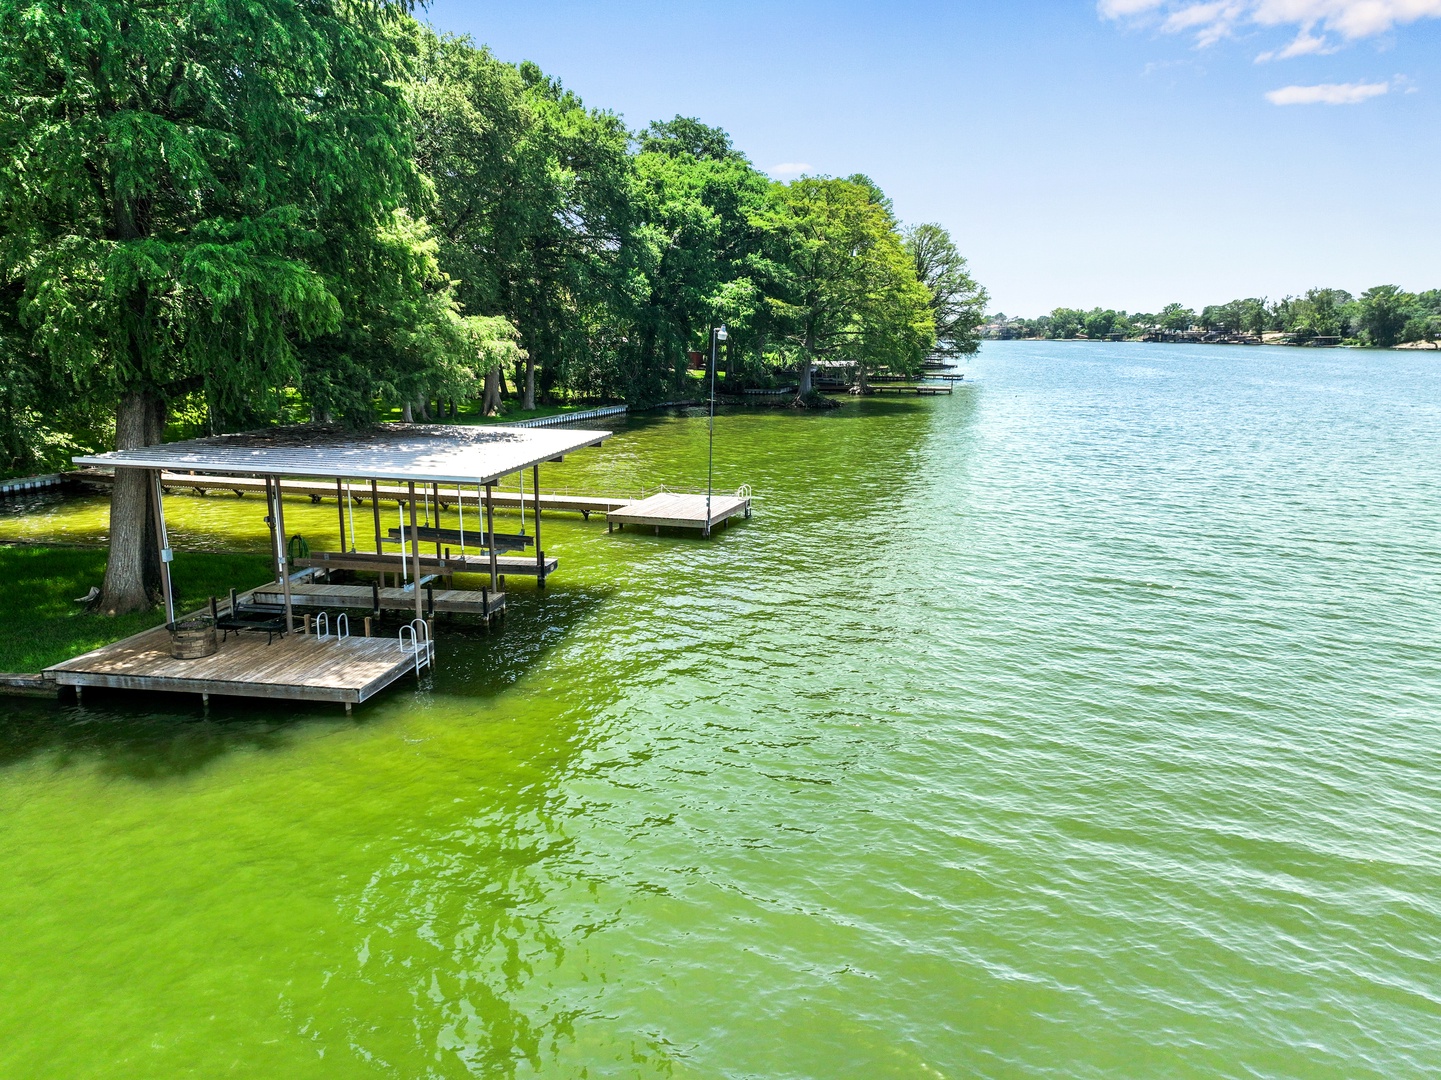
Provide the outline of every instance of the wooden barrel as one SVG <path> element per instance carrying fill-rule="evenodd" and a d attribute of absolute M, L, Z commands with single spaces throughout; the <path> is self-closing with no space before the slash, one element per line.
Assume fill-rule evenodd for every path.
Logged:
<path fill-rule="evenodd" d="M 170 625 L 172 655 L 178 659 L 189 659 L 205 657 L 214 654 L 218 648 L 216 628 L 211 619 L 202 617 Z"/>

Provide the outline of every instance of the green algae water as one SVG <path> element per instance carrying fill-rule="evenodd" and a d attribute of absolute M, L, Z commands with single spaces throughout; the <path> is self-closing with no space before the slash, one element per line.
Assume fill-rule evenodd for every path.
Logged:
<path fill-rule="evenodd" d="M 991 343 L 952 398 L 871 400 L 820 415 L 756 410 L 717 419 L 717 487 L 754 486 L 757 516 L 709 540 L 625 532 L 555 514 L 542 527 L 561 568 L 544 594 L 517 583 L 503 633 L 444 628 L 434 678 L 402 684 L 346 721 L 336 708 L 308 711 L 112 696 L 76 708 L 0 699 L 0 1076 L 13 1077 L 1421 1077 L 1441 1072 L 1441 361 L 1422 355 L 1173 346 Z M 605 446 L 548 469 L 547 487 L 620 491 L 705 482 L 704 417 L 632 419 Z M 177 547 L 264 550 L 259 499 L 172 498 Z M 84 541 L 104 537 L 103 501 L 42 499 L 0 516 L 0 537 Z M 291 527 L 333 544 L 336 507 L 294 502 Z"/>

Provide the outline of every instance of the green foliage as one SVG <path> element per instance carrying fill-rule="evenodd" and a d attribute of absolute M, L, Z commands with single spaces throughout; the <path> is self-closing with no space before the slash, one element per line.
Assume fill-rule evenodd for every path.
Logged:
<path fill-rule="evenodd" d="M 729 323 L 731 375 L 759 379 L 802 356 L 855 359 L 868 369 L 915 370 L 928 351 L 971 352 L 986 297 L 943 228 L 925 224 L 902 236 L 887 196 L 865 177 L 772 184 L 717 129 L 680 115 L 632 134 L 615 114 L 591 108 L 532 64 L 508 65 L 463 38 L 439 37 L 409 17 L 407 0 L 290 0 L 255 6 L 232 0 L 160 0 L 140 6 L 107 0 L 0 0 L 0 352 L 0 468 L 40 467 L 112 437 L 114 409 L 139 397 L 174 437 L 300 418 L 364 422 L 394 403 L 477 397 L 488 373 L 513 371 L 516 396 L 657 398 L 674 392 L 714 324 Z"/>
<path fill-rule="evenodd" d="M 978 346 L 977 328 L 983 321 L 988 294 L 969 273 L 966 260 L 959 252 L 947 231 L 937 224 L 921 224 L 904 231 L 905 246 L 913 262 L 915 276 L 930 292 L 930 309 L 935 326 L 936 350 L 943 357 L 974 353 Z"/>
<path fill-rule="evenodd" d="M 863 371 L 885 370 L 908 375 L 918 373 L 936 338 L 931 291 L 917 279 L 914 261 L 906 249 L 888 204 L 865 178 L 837 179 L 803 177 L 786 185 L 774 184 L 769 206 L 755 219 L 764 234 L 765 293 L 766 309 L 779 343 L 802 364 L 801 394 L 809 391 L 809 366 L 818 359 L 853 365 Z"/>
<path fill-rule="evenodd" d="M 4 197 L 0 209 L 0 275 L 22 288 L 15 312 L 34 362 L 93 399 L 112 402 L 134 392 L 166 400 L 201 385 L 219 415 L 248 412 L 275 387 L 306 374 L 297 344 L 341 331 L 361 313 L 344 305 L 344 277 L 376 260 L 375 249 L 393 243 L 392 214 L 421 189 L 410 159 L 409 114 L 401 87 L 407 65 L 386 30 L 400 16 L 400 6 L 378 0 L 258 5 L 169 0 L 139 6 L 102 0 L 0 0 L 0 149 Z"/>
<path fill-rule="evenodd" d="M 1178 303 L 1172 303 L 1165 306 L 1157 317 L 1157 324 L 1163 329 L 1173 331 L 1185 331 L 1191 329 L 1196 322 L 1196 316 L 1194 311 Z"/>
<path fill-rule="evenodd" d="M 1416 305 L 1416 298 L 1393 285 L 1380 285 L 1367 290 L 1359 299 L 1359 325 L 1370 343 L 1382 347 L 1389 347 L 1400 341 Z"/>
<path fill-rule="evenodd" d="M 1083 332 L 1085 315 L 1083 311 L 1066 308 L 1056 308 L 1049 314 L 1049 321 L 1046 328 L 1046 336 L 1057 339 L 1070 339 L 1080 336 Z"/>
<path fill-rule="evenodd" d="M 1199 315 L 1179 304 L 1169 304 L 1158 314 L 1116 312 L 1096 307 L 1090 313 L 1061 307 L 1037 319 L 1009 318 L 1000 314 L 991 316 L 983 330 L 986 336 L 999 337 L 1105 338 L 1118 335 L 1138 336 L 1162 330 L 1174 333 L 1197 332 L 1260 337 L 1268 333 L 1279 333 L 1283 340 L 1298 343 L 1344 341 L 1382 347 L 1411 342 L 1441 340 L 1441 289 L 1412 294 L 1390 284 L 1372 287 L 1356 299 L 1343 289 L 1315 288 L 1298 297 L 1289 296 L 1275 302 L 1253 297 L 1205 307 Z"/>

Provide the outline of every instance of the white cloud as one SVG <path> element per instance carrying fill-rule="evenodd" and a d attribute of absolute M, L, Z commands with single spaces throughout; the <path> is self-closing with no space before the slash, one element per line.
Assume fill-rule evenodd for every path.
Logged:
<path fill-rule="evenodd" d="M 813 167 L 808 163 L 782 163 L 770 167 L 767 171 L 774 176 L 798 176 L 813 172 Z"/>
<path fill-rule="evenodd" d="M 1264 54 L 1257 59 L 1277 59 L 1334 51 L 1326 35 L 1335 35 L 1344 41 L 1353 41 L 1387 32 L 1394 27 L 1429 18 L 1441 18 L 1441 0 L 1200 0 L 1098 0 L 1098 11 L 1104 19 L 1158 23 L 1164 33 L 1194 32 L 1198 45 L 1210 45 L 1232 34 L 1238 26 L 1297 27 L 1297 37 L 1285 48 Z"/>
<path fill-rule="evenodd" d="M 1256 62 L 1261 63 L 1273 60 L 1287 59 L 1304 55 L 1328 55 L 1337 51 L 1336 47 L 1330 45 L 1325 36 L 1317 36 L 1312 33 L 1312 27 L 1308 25 L 1300 30 L 1296 38 L 1282 49 L 1263 52 L 1256 57 Z"/>
<path fill-rule="evenodd" d="M 1270 103 L 1280 106 L 1317 104 L 1336 105 L 1357 104 L 1371 98 L 1387 94 L 1390 88 L 1390 83 L 1370 83 L 1323 84 L 1308 86 L 1292 85 L 1269 92 L 1264 96 Z"/>

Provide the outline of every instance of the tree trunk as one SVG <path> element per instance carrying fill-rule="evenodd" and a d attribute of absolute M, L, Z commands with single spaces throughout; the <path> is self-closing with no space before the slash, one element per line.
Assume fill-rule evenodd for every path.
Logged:
<path fill-rule="evenodd" d="M 527 358 L 525 373 L 524 397 L 522 408 L 528 410 L 533 410 L 535 406 L 535 389 L 536 377 L 535 364 L 533 358 Z"/>
<path fill-rule="evenodd" d="M 407 400 L 403 406 L 403 422 L 409 424 L 414 423 L 412 403 Z"/>
<path fill-rule="evenodd" d="M 487 417 L 498 415 L 500 408 L 500 390 L 501 372 L 498 366 L 486 372 L 482 405 L 482 414 Z"/>
<path fill-rule="evenodd" d="M 812 392 L 812 363 L 811 356 L 807 352 L 800 363 L 798 398 L 807 398 Z"/>
<path fill-rule="evenodd" d="M 157 525 L 150 503 L 149 490 L 150 478 L 147 470 L 122 468 L 115 471 L 110 512 L 110 550 L 101 594 L 95 603 L 98 609 L 113 616 L 153 607 L 162 595 Z M 159 442 L 164 405 L 152 394 L 137 391 L 123 398 L 117 408 L 116 450 L 139 448 Z"/>

